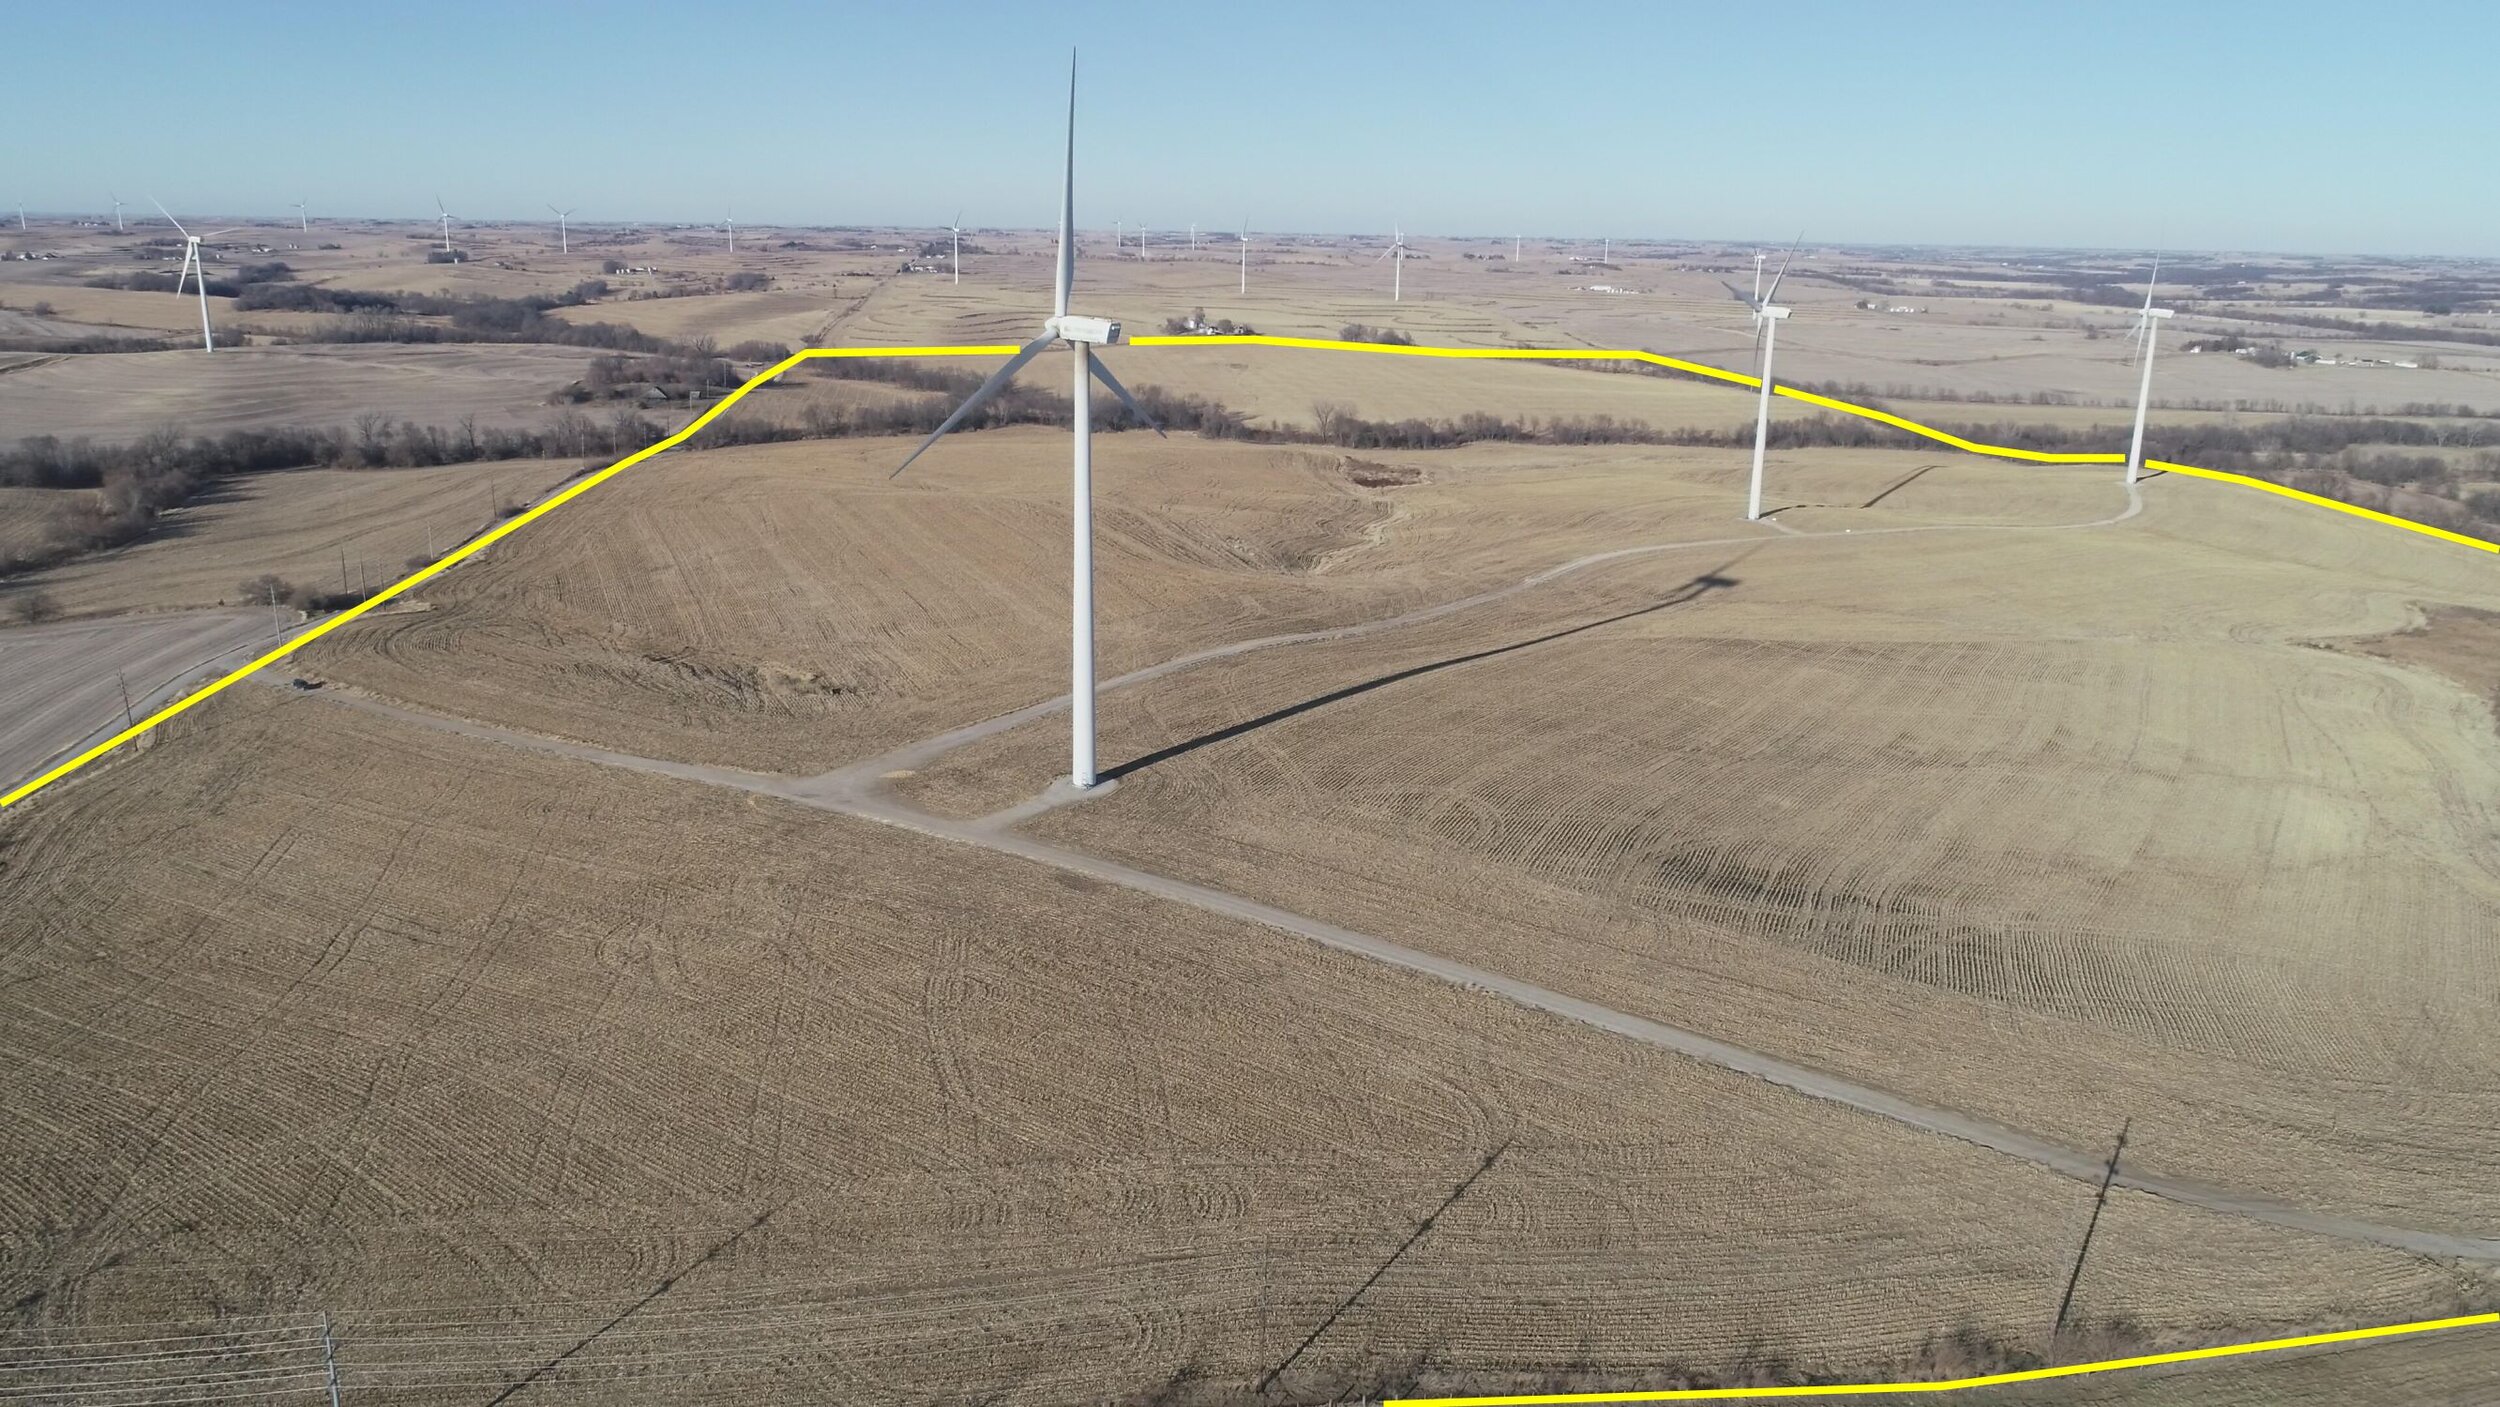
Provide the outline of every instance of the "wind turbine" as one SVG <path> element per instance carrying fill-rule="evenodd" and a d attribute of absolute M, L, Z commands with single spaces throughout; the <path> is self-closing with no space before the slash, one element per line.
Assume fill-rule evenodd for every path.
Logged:
<path fill-rule="evenodd" d="M 1190 249 L 1194 254 L 1198 249 L 1198 236 L 1194 220 L 1189 226 Z"/>
<path fill-rule="evenodd" d="M 123 203 L 119 201 L 117 196 L 109 191 L 107 195 L 111 197 L 114 215 L 116 232 L 121 234 L 124 230 L 122 215 Z"/>
<path fill-rule="evenodd" d="M 728 213 L 725 219 L 725 227 L 727 234 L 728 253 L 735 254 L 735 232 L 734 207 Z"/>
<path fill-rule="evenodd" d="M 1245 296 L 1247 285 L 1247 256 L 1250 243 L 1250 237 L 1247 232 L 1247 220 L 1245 215 L 1238 238 L 1240 246 L 1240 292 Z"/>
<path fill-rule="evenodd" d="M 1076 61 L 1072 52 L 1067 135 L 1053 309 L 1040 336 L 1023 346 L 963 403 L 889 477 L 894 477 L 939 439 L 999 393 L 1027 362 L 1056 343 L 1066 343 L 1073 352 L 1073 541 L 1071 675 L 1071 784 L 1081 790 L 1096 785 L 1092 484 L 1091 479 L 1091 381 L 1098 378 L 1130 412 L 1160 435 L 1162 431 L 1092 351 L 1121 341 L 1121 327 L 1116 321 L 1068 314 L 1074 272 L 1073 163 Z"/>
<path fill-rule="evenodd" d="M 1754 257 L 1755 268 L 1754 291 L 1753 300 L 1758 303 L 1762 295 L 1762 274 L 1767 255 L 1758 250 Z"/>
<path fill-rule="evenodd" d="M 27 221 L 24 207 L 21 201 L 18 206 L 18 213 L 22 234 L 27 231 Z"/>
<path fill-rule="evenodd" d="M 2174 316 L 2174 309 L 2154 308 L 2153 301 L 2158 279 L 2159 260 L 2157 256 L 2148 284 L 2144 304 L 2138 313 L 2136 336 L 2142 371 L 2131 445 L 2126 465 L 2125 483 L 2132 487 L 2139 479 L 2143 460 L 2143 444 L 2150 393 L 2153 360 L 2159 320 Z"/>
<path fill-rule="evenodd" d="M 1514 235 L 1514 246 L 1513 265 L 1521 261 L 1521 246 L 1524 236 Z"/>
<path fill-rule="evenodd" d="M 440 217 L 444 252 L 448 253 L 452 252 L 452 245 L 449 235 L 449 223 L 450 217 L 438 194 L 437 198 L 438 212 Z"/>
<path fill-rule="evenodd" d="M 186 239 L 183 269 L 178 272 L 175 294 L 181 295 L 185 278 L 196 272 L 202 325 L 204 350 L 213 353 L 214 347 L 205 284 L 205 274 L 200 249 L 203 239 L 231 231 L 227 228 L 196 236 L 179 224 L 160 203 L 156 206 Z"/>
<path fill-rule="evenodd" d="M 1762 517 L 1762 488 L 1767 447 L 1768 414 L 1773 392 L 1772 366 L 1777 324 L 1788 317 L 1791 310 L 1772 301 L 1802 238 L 1801 233 L 1766 290 L 1749 299 L 1732 285 L 1723 283 L 1736 298 L 1751 307 L 1760 359 L 1760 388 L 1756 434 L 1746 516 L 1750 522 Z"/>
<path fill-rule="evenodd" d="M 567 225 L 570 213 L 574 213 L 578 208 L 560 210 L 549 203 L 547 208 L 558 216 L 559 222 L 560 254 L 569 254 L 569 236 Z"/>
<path fill-rule="evenodd" d="M 1403 240 L 1402 231 L 1393 226 L 1393 245 L 1374 261 L 1393 259 L 1393 302 L 1402 301 L 1402 267 L 1407 247 Z"/>
<path fill-rule="evenodd" d="M 308 232 L 308 200 L 299 199 L 293 206 L 299 210 L 299 232 Z"/>
<path fill-rule="evenodd" d="M 954 284 L 960 285 L 960 236 L 963 230 L 960 224 L 961 210 L 948 228 L 952 237 L 952 250 L 951 254 L 953 279 Z"/>
<path fill-rule="evenodd" d="M 1601 237 L 1601 267 L 1611 267 L 1610 248 L 1610 237 Z"/>

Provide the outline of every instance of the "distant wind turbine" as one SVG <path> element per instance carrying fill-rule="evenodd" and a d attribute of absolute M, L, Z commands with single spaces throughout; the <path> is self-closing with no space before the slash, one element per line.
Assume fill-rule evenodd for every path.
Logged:
<path fill-rule="evenodd" d="M 27 229 L 27 222 L 24 205 L 21 201 L 18 206 L 18 213 L 21 229 L 21 233 L 25 233 Z"/>
<path fill-rule="evenodd" d="M 123 203 L 119 201 L 117 195 L 107 191 L 112 201 L 116 232 L 121 233 L 124 229 L 122 218 Z"/>
<path fill-rule="evenodd" d="M 1121 341 L 1121 325 L 1108 319 L 1069 315 L 1076 252 L 1073 213 L 1073 157 L 1075 114 L 1075 59 L 1072 53 L 1067 136 L 1053 310 L 1039 337 L 1026 344 L 995 372 L 894 471 L 895 475 L 999 392 L 1028 361 L 1055 344 L 1065 342 L 1073 352 L 1073 540 L 1071 674 L 1071 783 L 1080 790 L 1096 785 L 1093 542 L 1091 470 L 1091 381 L 1098 379 L 1142 422 L 1162 433 L 1123 386 L 1094 355 L 1093 349 Z"/>
<path fill-rule="evenodd" d="M 441 223 L 443 246 L 443 251 L 447 253 L 452 252 L 452 244 L 449 234 L 450 217 L 438 194 L 437 198 L 438 212 Z"/>
<path fill-rule="evenodd" d="M 560 253 L 569 254 L 569 236 L 567 224 L 570 214 L 576 212 L 578 207 L 570 209 L 559 209 L 550 203 L 547 208 L 559 218 Z"/>
<path fill-rule="evenodd" d="M 1406 256 L 1407 246 L 1404 241 L 1401 230 L 1393 225 L 1393 244 L 1374 261 L 1393 260 L 1393 302 L 1402 300 L 1402 265 Z"/>
<path fill-rule="evenodd" d="M 1514 253 L 1512 262 L 1515 264 L 1521 261 L 1521 247 L 1524 236 L 1514 235 Z"/>
<path fill-rule="evenodd" d="M 2153 302 L 2158 280 L 2159 261 L 2156 257 L 2147 287 L 2144 305 L 2139 311 L 2135 336 L 2138 346 L 2137 357 L 2141 364 L 2141 379 L 2131 444 L 2126 466 L 2125 483 L 2132 487 L 2140 477 L 2143 460 L 2143 445 L 2150 394 L 2153 361 L 2159 321 L 2174 316 L 2174 310 L 2154 307 Z"/>
<path fill-rule="evenodd" d="M 300 199 L 292 204 L 299 211 L 299 232 L 308 232 L 308 200 Z"/>
<path fill-rule="evenodd" d="M 724 227 L 727 233 L 727 242 L 728 252 L 735 254 L 735 232 L 734 207 L 726 215 Z"/>
<path fill-rule="evenodd" d="M 1762 515 L 1762 491 L 1767 445 L 1768 414 L 1773 392 L 1772 368 L 1777 324 L 1788 317 L 1791 309 L 1775 304 L 1776 292 L 1802 239 L 1801 233 L 1766 290 L 1750 299 L 1734 286 L 1724 284 L 1735 297 L 1751 306 L 1760 358 L 1760 385 L 1756 437 L 1748 495 L 1747 520 L 1759 520 Z"/>
<path fill-rule="evenodd" d="M 962 232 L 961 221 L 961 210 L 948 227 L 952 238 L 952 250 L 951 255 L 952 263 L 953 283 L 960 285 L 960 237 Z"/>
<path fill-rule="evenodd" d="M 1240 245 L 1240 292 L 1246 296 L 1247 280 L 1247 255 L 1251 240 L 1247 230 L 1247 220 L 1245 216 L 1237 237 Z"/>
<path fill-rule="evenodd" d="M 1193 220 L 1189 226 L 1190 249 L 1194 254 L 1198 249 L 1198 238 L 1196 226 Z"/>
<path fill-rule="evenodd" d="M 194 236 L 167 212 L 160 202 L 154 202 L 157 207 L 185 238 L 185 251 L 183 268 L 178 274 L 175 294 L 180 297 L 185 279 L 196 272 L 203 336 L 204 351 L 213 352 L 214 348 L 207 301 L 204 266 L 200 251 L 203 239 L 231 231 L 226 228 Z"/>
<path fill-rule="evenodd" d="M 1762 277 L 1766 256 L 1764 252 L 1759 251 L 1754 255 L 1755 271 L 1753 301 L 1759 303 L 1762 296 Z"/>

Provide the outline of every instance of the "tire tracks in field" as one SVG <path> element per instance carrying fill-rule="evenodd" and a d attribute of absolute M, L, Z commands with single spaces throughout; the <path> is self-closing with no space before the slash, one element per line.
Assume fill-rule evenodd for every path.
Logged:
<path fill-rule="evenodd" d="M 1922 1103 L 1864 1083 L 1248 898 L 1019 834 L 1014 825 L 1058 806 L 1109 794 L 1116 783 L 1078 794 L 1061 781 L 1031 801 L 979 819 L 957 820 L 923 812 L 896 797 L 885 782 L 890 774 L 919 769 L 948 752 L 1066 710 L 1065 695 L 941 733 L 813 777 L 779 776 L 635 755 L 419 711 L 333 689 L 318 698 L 413 725 L 537 753 L 777 798 L 1000 853 L 1304 938 L 1324 947 L 1491 996 L 1918 1130 L 1968 1143 L 2095 1186 L 2106 1169 L 2104 1153 L 2072 1149 L 1992 1121 Z M 1408 627 L 1506 599 L 1595 566 L 1640 556 L 1727 546 L 1758 546 L 1794 539 L 1846 540 L 1926 532 L 2050 532 L 2110 527 L 2138 516 L 2145 506 L 2138 485 L 2127 485 L 2127 508 L 2104 519 L 2048 525 L 1944 524 L 1811 533 L 1765 519 L 1777 535 L 1759 533 L 1637 546 L 1587 554 L 1503 586 L 1376 620 L 1248 640 L 1196 651 L 1104 681 L 1105 690 L 1135 686 L 1203 664 L 1287 645 L 1344 640 Z M 2186 1206 L 2306 1233 L 2436 1258 L 2500 1264 L 2500 1239 L 2379 1224 L 2185 1179 L 2121 1168 L 2112 1184 Z"/>

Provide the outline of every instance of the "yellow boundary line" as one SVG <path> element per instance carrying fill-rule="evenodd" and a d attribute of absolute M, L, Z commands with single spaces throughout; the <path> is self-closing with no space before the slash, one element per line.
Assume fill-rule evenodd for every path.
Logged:
<path fill-rule="evenodd" d="M 2373 1340 L 2500 1324 L 2500 1312 L 2245 1343 L 1948 1380 L 1744 1388 L 1727 1388 L 1402 1399 L 1386 1399 L 1381 1407 L 1544 1407 L 1549 1404 L 1749 1400 L 1779 1398 L 1867 1396 L 1949 1392 L 2191 1362 Z"/>
<path fill-rule="evenodd" d="M 1020 349 L 1010 344 L 882 348 L 811 348 L 795 353 L 745 381 L 680 431 L 584 478 L 344 611 L 340 612 L 0 796 L 0 807 L 14 806 L 43 788 L 151 731 L 253 674 L 447 570 L 611 478 L 684 442 L 759 387 L 809 359 L 838 358 L 1008 356 Z M 1940 1392 L 2498 1324 L 2500 1312 L 1945 1381 L 1732 1389 L 1711 1389 L 1391 1400 L 1382 1407 L 1528 1407 L 1532 1404 L 1715 1400 Z M 1253 345 L 1476 360 L 1637 361 L 1726 383 L 1759 388 L 1760 378 L 1639 350 L 1478 349 L 1402 346 L 1259 335 L 1136 338 L 1138 346 Z M 2048 463 L 2123 463 L 2116 453 L 2047 453 L 1972 442 L 1875 409 L 1777 385 L 1773 393 L 1893 426 L 1970 453 Z M 2495 553 L 2500 545 L 2236 474 L 2148 459 L 2148 467 L 2251 487 Z"/>
<path fill-rule="evenodd" d="M 1007 356 L 1019 349 L 1005 344 L 880 348 L 810 348 L 799 351 L 745 381 L 682 430 L 583 479 L 355 605 L 288 639 L 202 688 L 156 710 L 146 718 L 0 795 L 0 809 L 12 806 L 124 744 L 142 736 L 256 672 L 410 590 L 627 469 L 683 443 L 755 389 L 805 361 L 823 358 Z M 1133 339 L 1134 346 L 1262 346 L 1470 360 L 1559 361 L 1635 361 L 1729 384 L 1759 388 L 1759 377 L 1635 349 L 1459 348 L 1381 344 L 1262 335 L 1150 336 Z M 2051 453 L 1977 443 L 1883 411 L 1775 384 L 1773 394 L 1889 425 L 1972 454 L 2058 464 L 2118 464 L 2125 458 L 2117 453 Z M 2147 459 L 2150 468 L 2249 487 L 2498 554 L 2500 545 L 2242 475 Z"/>

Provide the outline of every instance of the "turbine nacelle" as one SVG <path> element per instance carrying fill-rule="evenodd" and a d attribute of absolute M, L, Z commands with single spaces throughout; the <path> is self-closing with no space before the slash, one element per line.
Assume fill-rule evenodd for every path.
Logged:
<path fill-rule="evenodd" d="M 1045 322 L 1045 332 L 1067 342 L 1091 345 L 1112 345 L 1122 341 L 1122 325 L 1115 320 L 1075 315 L 1056 315 Z"/>

